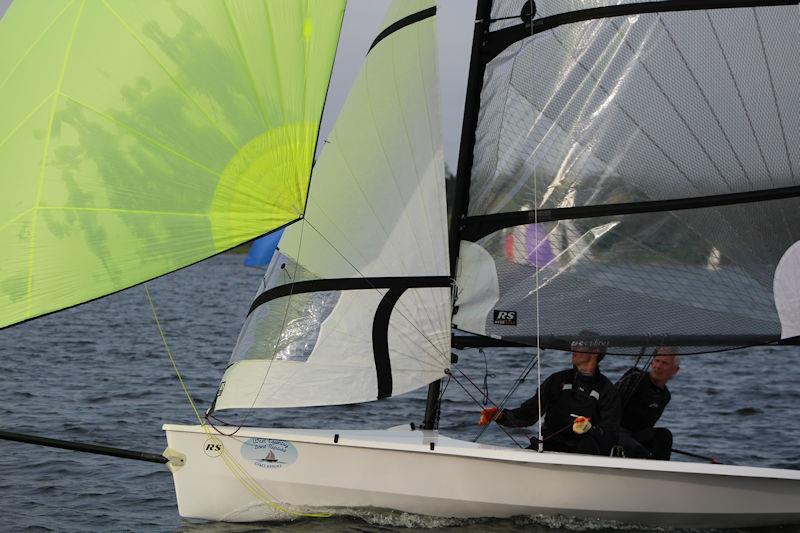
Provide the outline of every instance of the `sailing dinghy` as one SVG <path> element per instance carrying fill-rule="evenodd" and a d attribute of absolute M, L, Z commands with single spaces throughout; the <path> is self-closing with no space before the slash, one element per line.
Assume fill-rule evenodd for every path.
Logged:
<path fill-rule="evenodd" d="M 67 1 L 13 4 L 0 31 L 5 55 L 0 66 L 3 109 L 0 160 L 26 179 L 4 179 L 0 243 L 12 259 L 0 266 L 3 328 L 160 276 L 285 225 L 284 233 L 250 308 L 210 413 L 243 408 L 286 408 L 379 400 L 430 385 L 423 427 L 365 431 L 164 425 L 180 515 L 215 520 L 252 521 L 367 507 L 455 518 L 558 514 L 664 525 L 724 527 L 800 523 L 800 471 L 545 453 L 454 440 L 438 432 L 439 381 L 449 373 L 452 347 L 520 345 L 563 350 L 586 329 L 611 353 L 634 354 L 668 344 L 686 354 L 796 341 L 800 330 L 800 200 L 800 83 L 800 58 L 792 47 L 800 17 L 797 2 L 741 0 L 622 2 L 599 0 L 478 0 L 453 214 L 448 232 L 436 68 L 435 5 L 431 0 L 397 1 L 392 5 L 330 136 L 311 170 L 318 129 L 344 7 L 344 1 L 137 4 Z M 451 325 L 468 334 L 453 342 Z M 111 45 L 98 50 L 99 30 Z"/>

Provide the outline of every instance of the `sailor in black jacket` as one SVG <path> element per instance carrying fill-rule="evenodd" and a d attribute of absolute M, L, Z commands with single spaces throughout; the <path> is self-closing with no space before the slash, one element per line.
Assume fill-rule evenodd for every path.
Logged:
<path fill-rule="evenodd" d="M 679 356 L 673 347 L 662 347 L 657 350 L 647 374 L 636 368 L 629 369 L 616 384 L 622 404 L 622 417 L 619 442 L 623 447 L 626 457 L 670 460 L 673 434 L 666 428 L 654 427 L 672 397 L 666 383 L 679 371 Z"/>
<path fill-rule="evenodd" d="M 535 424 L 540 419 L 539 404 L 541 396 L 541 411 L 545 418 L 542 428 L 543 448 L 548 451 L 608 455 L 612 446 L 617 442 L 621 414 L 619 398 L 615 386 L 599 371 L 598 362 L 604 355 L 597 345 L 589 347 L 585 344 L 574 344 L 572 355 L 573 368 L 551 374 L 532 398 L 524 402 L 519 408 L 502 410 L 498 413 L 495 408 L 489 408 L 482 413 L 482 424 L 493 419 L 499 424 L 509 427 L 523 427 Z"/>

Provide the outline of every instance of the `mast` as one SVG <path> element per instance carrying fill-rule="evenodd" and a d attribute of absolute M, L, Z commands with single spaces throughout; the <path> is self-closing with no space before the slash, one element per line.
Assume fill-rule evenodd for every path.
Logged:
<path fill-rule="evenodd" d="M 469 199 L 470 178 L 473 164 L 473 151 L 480 107 L 480 96 L 486 63 L 482 53 L 486 36 L 488 32 L 491 14 L 492 0 L 478 0 L 477 5 L 464 109 L 453 207 L 449 230 L 450 271 L 452 280 L 456 278 L 462 219 L 466 216 Z M 438 427 L 439 401 L 441 379 L 429 384 L 423 429 L 434 429 Z M 458 292 L 454 291 L 454 299 Z"/>

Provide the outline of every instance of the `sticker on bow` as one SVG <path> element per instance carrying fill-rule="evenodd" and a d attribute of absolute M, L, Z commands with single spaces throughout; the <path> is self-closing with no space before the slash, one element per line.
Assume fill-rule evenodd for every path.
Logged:
<path fill-rule="evenodd" d="M 298 454 L 296 447 L 288 441 L 264 438 L 251 438 L 242 443 L 241 453 L 242 457 L 253 462 L 257 467 L 273 469 L 285 467 L 293 463 L 297 460 Z"/>

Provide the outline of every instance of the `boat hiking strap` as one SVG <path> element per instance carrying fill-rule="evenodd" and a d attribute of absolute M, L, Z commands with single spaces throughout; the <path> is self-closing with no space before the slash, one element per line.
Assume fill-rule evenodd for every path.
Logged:
<path fill-rule="evenodd" d="M 200 426 L 208 437 L 211 443 L 221 445 L 222 452 L 219 456 L 223 461 L 228 469 L 234 476 L 252 495 L 263 503 L 281 512 L 298 517 L 325 518 L 330 517 L 331 513 L 305 513 L 292 510 L 285 507 L 277 502 L 275 497 L 270 494 L 232 455 L 217 436 L 209 428 L 209 424 L 201 417 L 175 362 L 159 320 L 156 308 L 146 283 L 144 287 L 155 323 L 172 366 L 190 405 Z"/>

